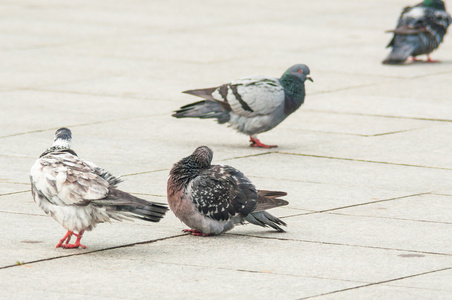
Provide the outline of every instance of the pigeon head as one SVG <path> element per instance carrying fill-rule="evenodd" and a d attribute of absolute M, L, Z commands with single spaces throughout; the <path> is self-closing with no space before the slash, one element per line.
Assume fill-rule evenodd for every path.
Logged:
<path fill-rule="evenodd" d="M 307 75 L 311 74 L 310 73 L 309 67 L 303 64 L 298 64 L 291 67 L 283 74 L 282 78 L 289 76 L 294 76 L 303 82 L 307 81 L 305 80 L 311 80 L 309 81 L 313 82 L 313 79 Z"/>
<path fill-rule="evenodd" d="M 192 164 L 196 166 L 196 168 L 205 169 L 210 167 L 212 159 L 213 159 L 213 152 L 209 147 L 205 146 L 201 146 L 195 149 L 195 150 L 190 157 L 190 160 Z"/>
<path fill-rule="evenodd" d="M 72 135 L 70 129 L 63 127 L 64 128 L 59 128 L 55 133 L 55 135 L 54 142 L 52 146 L 57 146 L 65 148 L 70 148 L 71 141 L 72 139 Z"/>
<path fill-rule="evenodd" d="M 422 6 L 431 8 L 439 10 L 445 11 L 445 5 L 443 1 L 441 0 L 425 0 L 422 2 Z"/>
<path fill-rule="evenodd" d="M 211 149 L 205 146 L 200 146 L 189 156 L 182 159 L 177 163 L 173 167 L 170 171 L 170 179 L 169 187 L 172 193 L 173 193 L 189 183 L 189 181 L 199 175 L 199 173 L 209 168 L 213 157 L 213 153 Z"/>

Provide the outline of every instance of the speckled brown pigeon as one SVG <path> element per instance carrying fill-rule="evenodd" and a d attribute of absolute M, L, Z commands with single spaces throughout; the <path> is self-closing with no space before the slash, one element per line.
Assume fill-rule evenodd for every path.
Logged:
<path fill-rule="evenodd" d="M 224 165 L 211 165 L 213 154 L 212 150 L 204 145 L 196 149 L 191 155 L 182 159 L 171 169 L 167 187 L 167 195 L 170 208 L 179 219 L 192 229 L 185 230 L 197 236 L 215 235 L 230 230 L 237 224 L 243 224 L 246 220 L 250 223 L 264 227 L 268 226 L 280 232 L 284 231 L 279 225 L 287 226 L 283 221 L 267 212 L 266 209 L 287 205 L 287 201 L 277 198 L 288 194 L 278 191 L 257 190 L 248 178 L 238 170 L 230 166 Z"/>
<path fill-rule="evenodd" d="M 75 152 L 69 148 L 72 137 L 70 129 L 61 128 L 56 131 L 53 145 L 43 153 L 31 168 L 30 177 L 32 194 L 35 201 L 45 213 L 51 216 L 67 230 L 66 234 L 55 247 L 70 248 L 87 247 L 79 243 L 85 230 L 91 231 L 98 223 L 109 222 L 113 219 L 120 221 L 125 219 L 135 218 L 157 223 L 165 214 L 168 209 L 165 204 L 143 200 L 120 190 L 115 186 L 122 181 L 119 178 L 89 162 L 79 158 Z M 69 244 L 72 234 L 77 237 L 75 244 Z"/>

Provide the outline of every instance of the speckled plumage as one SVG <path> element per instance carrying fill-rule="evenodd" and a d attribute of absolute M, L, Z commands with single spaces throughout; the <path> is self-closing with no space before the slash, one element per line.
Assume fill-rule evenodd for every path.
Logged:
<path fill-rule="evenodd" d="M 148 221 L 157 222 L 163 217 L 167 210 L 166 204 L 147 201 L 136 197 L 117 189 L 117 185 L 122 180 L 92 163 L 79 158 L 74 151 L 70 149 L 71 133 L 68 128 L 60 128 L 55 135 L 54 145 L 44 152 L 31 168 L 30 175 L 32 195 L 35 201 L 45 213 L 51 216 L 71 233 L 77 232 L 81 236 L 85 230 L 92 230 L 98 223 L 109 222 L 113 219 L 120 221 L 124 219 L 137 218 Z"/>
<path fill-rule="evenodd" d="M 293 66 L 286 71 L 280 79 L 276 78 L 260 76 L 243 78 L 217 87 L 212 88 L 184 91 L 186 93 L 201 97 L 205 100 L 185 105 L 172 115 L 177 118 L 216 118 L 219 124 L 227 123 L 236 130 L 250 136 L 254 146 L 266 146 L 257 140 L 257 134 L 270 130 L 278 125 L 288 116 L 295 111 L 304 103 L 305 91 L 304 81 L 312 79 L 308 76 L 311 70 L 305 65 L 300 64 Z"/>
<path fill-rule="evenodd" d="M 391 31 L 394 35 L 387 47 L 392 47 L 391 52 L 383 62 L 385 64 L 400 64 L 406 61 L 408 57 L 412 56 L 414 58 L 419 55 L 426 54 L 428 57 L 428 61 L 431 61 L 429 54 L 440 46 L 449 26 L 452 22 L 452 18 L 445 10 L 445 3 L 441 0 L 424 0 L 423 2 L 411 7 L 406 7 L 402 12 L 397 23 L 396 29 Z"/>
<path fill-rule="evenodd" d="M 216 165 L 211 165 L 213 154 L 210 148 L 201 145 L 192 154 L 176 163 L 170 172 L 167 189 L 168 202 L 171 209 L 180 220 L 197 232 L 204 235 L 217 234 L 230 230 L 237 224 L 242 224 L 246 221 L 261 226 L 269 226 L 278 231 L 285 231 L 277 225 L 287 225 L 264 210 L 289 204 L 288 202 L 276 197 L 285 196 L 285 192 L 264 191 L 257 190 L 248 178 L 238 170 L 230 166 Z"/>

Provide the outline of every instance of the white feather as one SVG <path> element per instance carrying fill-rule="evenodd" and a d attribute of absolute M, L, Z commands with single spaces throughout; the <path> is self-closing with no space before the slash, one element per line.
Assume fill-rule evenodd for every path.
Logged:
<path fill-rule="evenodd" d="M 423 7 L 414 7 L 408 11 L 404 14 L 404 17 L 409 17 L 415 19 L 419 19 L 423 17 L 425 13 L 425 8 Z"/>
<path fill-rule="evenodd" d="M 248 117 L 271 114 L 284 103 L 284 90 L 277 78 L 265 77 L 246 77 L 230 83 L 232 85 L 237 85 L 237 91 L 243 101 L 251 108 L 252 112 L 244 109 L 242 104 L 238 101 L 229 88 L 228 95 L 228 102 L 230 105 L 233 112 L 238 115 Z"/>
<path fill-rule="evenodd" d="M 37 160 L 32 167 L 30 173 L 30 178 L 32 186 L 32 193 L 35 201 L 45 213 L 50 215 L 66 229 L 72 231 L 90 230 L 94 228 L 97 223 L 111 222 L 105 208 L 91 205 L 73 205 L 76 204 L 81 204 L 88 200 L 102 199 L 107 195 L 109 183 L 97 175 L 92 168 L 82 160 L 75 156 L 69 153 L 60 153 L 56 155 L 47 155 Z M 70 162 L 70 167 L 66 164 Z M 67 179 L 71 177 L 72 181 Z"/>

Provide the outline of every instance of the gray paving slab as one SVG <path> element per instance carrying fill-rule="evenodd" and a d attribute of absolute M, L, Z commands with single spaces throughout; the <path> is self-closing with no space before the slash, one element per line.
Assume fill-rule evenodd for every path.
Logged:
<path fill-rule="evenodd" d="M 429 92 L 424 92 L 424 95 L 417 97 L 415 102 L 412 97 L 403 95 L 397 96 L 397 85 L 388 86 L 380 85 L 374 88 L 362 87 L 357 88 L 352 94 L 350 91 L 339 91 L 327 95 L 321 94 L 311 96 L 312 101 L 306 102 L 305 108 L 321 111 L 325 111 L 337 113 L 375 115 L 379 116 L 426 119 L 451 121 L 451 117 L 449 113 L 451 104 L 447 97 L 440 96 L 436 100 L 431 94 L 437 93 L 436 90 L 440 91 L 446 88 L 441 85 Z M 403 91 L 411 90 L 416 81 L 405 84 L 403 82 L 396 81 L 407 86 Z M 386 91 L 385 95 L 376 94 L 377 90 L 382 91 Z M 421 90 L 425 89 L 421 86 Z"/>
<path fill-rule="evenodd" d="M 437 290 L 412 288 L 396 287 L 389 286 L 385 284 L 375 286 L 370 286 L 365 288 L 353 289 L 346 290 L 342 292 L 327 294 L 315 298 L 322 299 L 348 299 L 371 298 L 386 298 L 401 299 L 401 300 L 414 298 L 419 299 L 449 299 L 449 296 L 443 291 Z M 299 298 L 302 299 L 309 299 L 314 297 Z"/>
<path fill-rule="evenodd" d="M 13 183 L 4 183 L 2 179 L 2 182 L 0 182 L 0 192 L 1 190 L 0 196 L 5 196 L 11 194 L 17 193 L 28 192 L 30 189 L 29 183 L 19 183 L 21 182 Z M 5 180 L 4 180 L 5 182 L 7 181 Z"/>
<path fill-rule="evenodd" d="M 234 166 L 242 170 L 244 165 L 253 164 L 253 168 L 247 173 L 251 176 L 260 176 L 268 178 L 279 178 L 289 180 L 297 179 L 323 183 L 331 183 L 350 187 L 364 186 L 364 187 L 390 190 L 405 191 L 412 191 L 414 194 L 432 192 L 440 190 L 447 190 L 449 186 L 448 181 L 437 180 L 438 176 L 444 179 L 452 177 L 452 172 L 448 170 L 417 167 L 374 162 L 369 162 L 350 159 L 325 157 L 318 157 L 307 155 L 300 155 L 299 159 L 293 161 L 290 154 L 278 153 L 272 153 L 265 156 L 265 164 L 261 163 L 262 157 L 257 156 L 244 159 L 238 159 L 234 160 Z M 266 164 L 279 165 L 279 169 L 268 168 Z M 391 177 L 386 175 L 391 173 Z M 397 178 L 396 182 L 393 178 Z"/>
<path fill-rule="evenodd" d="M 283 132 L 288 129 L 295 129 L 309 131 L 315 131 L 360 136 L 364 137 L 371 136 L 387 135 L 398 132 L 412 131 L 420 129 L 438 126 L 442 124 L 435 121 L 419 120 L 412 119 L 390 118 L 372 116 L 337 114 L 333 114 L 329 112 L 318 112 L 307 109 L 301 111 L 287 119 L 278 129 L 277 131 Z M 336 125 L 334 127 L 330 126 L 332 122 Z"/>
<path fill-rule="evenodd" d="M 384 31 L 394 26 L 402 8 L 410 4 L 407 0 L 355 1 L 270 1 L 265 0 L 237 1 L 145 1 L 139 0 L 107 2 L 6 0 L 1 2 L 0 35 L 0 182 L 0 299 L 108 299 L 137 299 L 148 298 L 175 299 L 373 299 L 451 299 L 450 281 L 452 264 L 451 231 L 452 170 L 450 138 L 452 117 L 451 82 L 452 65 L 450 36 L 432 56 L 439 64 L 414 63 L 399 67 L 382 65 L 390 35 Z M 88 249 L 66 250 L 53 248 L 66 231 L 33 202 L 29 186 L 29 169 L 37 157 L 50 145 L 55 129 L 67 125 L 73 132 L 73 146 L 78 155 L 124 178 L 121 188 L 145 199 L 165 202 L 168 173 L 173 164 L 202 144 L 214 149 L 214 162 L 231 165 L 243 171 L 259 188 L 287 191 L 288 206 L 271 210 L 288 224 L 287 232 L 280 234 L 255 226 L 238 226 L 229 233 L 217 237 L 197 238 L 181 233 L 185 226 L 171 212 L 158 224 L 128 222 L 101 224 L 82 238 Z M 218 85 L 248 75 L 280 76 L 293 63 L 308 63 L 315 82 L 306 84 L 307 96 L 304 105 L 273 131 L 259 135 L 263 142 L 280 146 L 269 150 L 248 148 L 248 137 L 210 120 L 173 119 L 170 112 L 197 99 L 180 91 Z"/>
<path fill-rule="evenodd" d="M 182 231 L 175 226 L 179 221 L 175 217 L 171 217 L 163 223 L 154 226 L 140 222 L 113 222 L 110 224 L 101 224 L 91 232 L 87 232 L 84 236 L 82 244 L 86 245 L 87 249 L 54 249 L 55 246 L 61 238 L 65 235 L 66 231 L 50 217 L 38 212 L 39 208 L 28 213 L 20 213 L 2 212 L 2 222 L 10 224 L 10 230 L 2 235 L 3 240 L 0 247 L 3 254 L 0 260 L 1 267 L 13 266 L 17 263 L 27 263 L 77 254 L 89 253 L 95 251 L 102 251 L 106 249 L 146 242 L 150 242 L 171 236 L 175 236 L 182 235 Z M 24 231 L 22 225 L 25 221 L 33 230 Z M 7 251 L 13 247 L 14 251 Z M 173 232 L 168 236 L 169 231 Z"/>
<path fill-rule="evenodd" d="M 340 216 L 335 213 L 327 214 L 307 214 L 303 213 L 300 217 L 284 219 L 291 224 L 286 238 L 316 240 L 320 242 L 326 242 L 364 246 L 365 247 L 379 247 L 391 249 L 399 249 L 403 251 L 418 251 L 422 253 L 438 253 L 446 256 L 450 256 L 452 249 L 447 237 L 451 235 L 450 224 L 410 220 L 405 220 L 348 215 L 345 208 Z M 338 230 L 333 233 L 328 229 L 335 226 Z M 245 229 L 238 228 L 237 231 Z M 290 229 L 294 226 L 294 230 Z"/>
<path fill-rule="evenodd" d="M 452 124 L 443 122 L 428 127 L 408 129 L 391 133 L 356 139 L 338 140 L 333 143 L 325 144 L 315 149 L 299 149 L 300 153 L 345 158 L 401 164 L 413 165 L 431 168 L 452 169 L 452 160 L 448 154 L 452 150 L 452 146 L 447 137 L 452 133 Z M 399 138 L 403 135 L 403 139 Z"/>
<path fill-rule="evenodd" d="M 336 213 L 341 214 L 341 213 L 354 215 L 398 219 L 408 220 L 429 222 L 449 224 L 452 223 L 452 217 L 449 212 L 450 202 L 452 199 L 450 195 L 426 194 L 417 196 L 400 198 L 393 201 L 371 203 L 361 206 L 350 207 L 342 211 L 337 211 Z"/>
<path fill-rule="evenodd" d="M 443 270 L 426 274 L 420 276 L 416 276 L 408 278 L 392 283 L 388 283 L 387 285 L 393 286 L 417 288 L 426 290 L 427 293 L 430 290 L 442 291 L 448 293 L 452 292 L 451 288 L 449 283 L 452 278 L 452 272 L 451 268 L 446 270 Z"/>
<path fill-rule="evenodd" d="M 201 297 L 212 298 L 224 297 L 237 298 L 284 299 L 286 297 L 296 298 L 302 295 L 310 295 L 322 290 L 325 284 L 340 289 L 354 284 L 346 281 L 294 276 L 284 276 L 284 281 L 274 281 L 275 275 L 270 272 L 249 272 L 245 270 L 238 271 L 233 269 L 211 268 L 196 265 L 164 263 L 157 261 L 136 261 L 137 266 L 132 266 L 129 260 L 124 260 L 113 258 L 116 262 L 114 266 L 110 264 L 111 257 L 102 256 L 95 257 L 91 263 L 84 267 L 79 266 L 84 260 L 73 258 L 67 258 L 68 262 L 76 267 L 72 270 L 66 270 L 64 261 L 55 261 L 56 266 L 62 269 L 60 275 L 53 278 L 54 284 L 41 279 L 55 268 L 46 264 L 39 266 L 14 268 L 7 271 L 12 278 L 11 282 L 13 286 L 26 282 L 28 287 L 17 292 L 18 297 L 37 297 L 56 298 L 67 297 L 68 292 L 75 290 L 70 297 L 76 299 L 84 297 L 92 297 L 102 299 L 139 299 L 153 297 L 168 299 L 176 299 L 197 298 Z M 74 271 L 86 273 L 87 284 L 80 285 L 79 281 L 70 278 Z M 100 282 L 96 279 L 99 268 L 105 274 Z M 251 289 L 236 289 L 244 283 L 248 283 Z M 171 288 L 165 291 L 161 288 L 170 284 Z M 14 293 L 14 289 L 7 288 L 5 292 Z M 282 295 L 281 290 L 288 290 Z M 127 288 L 123 287 L 126 280 Z M 288 285 L 294 288 L 287 289 Z M 128 276 L 123 276 L 126 271 Z M 146 282 L 145 286 L 141 282 Z M 216 286 L 212 290 L 212 285 Z"/>

